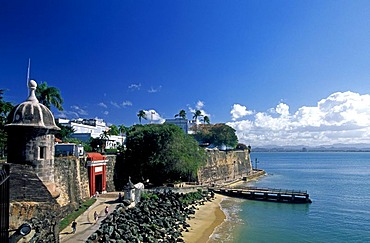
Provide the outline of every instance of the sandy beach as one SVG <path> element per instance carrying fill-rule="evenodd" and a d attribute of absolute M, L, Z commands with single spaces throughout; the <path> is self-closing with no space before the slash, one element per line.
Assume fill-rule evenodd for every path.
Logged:
<path fill-rule="evenodd" d="M 226 218 L 224 213 L 220 207 L 220 203 L 225 196 L 216 194 L 214 200 L 206 203 L 200 207 L 195 213 L 191 219 L 187 221 L 190 226 L 189 228 L 189 232 L 183 232 L 183 238 L 186 243 L 206 243 L 216 227 L 223 223 Z"/>

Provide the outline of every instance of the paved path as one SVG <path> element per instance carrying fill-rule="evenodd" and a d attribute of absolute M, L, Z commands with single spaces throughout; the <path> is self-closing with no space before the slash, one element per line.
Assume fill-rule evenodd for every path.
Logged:
<path fill-rule="evenodd" d="M 118 200 L 118 192 L 109 192 L 111 193 L 103 194 L 99 195 L 96 202 L 91 206 L 81 215 L 76 219 L 77 225 L 77 229 L 75 234 L 72 234 L 72 230 L 71 225 L 67 226 L 64 230 L 61 231 L 59 236 L 60 242 L 65 243 L 70 243 L 85 242 L 91 234 L 93 234 L 99 227 L 101 220 L 105 218 L 105 214 L 104 210 L 107 205 L 109 208 L 109 214 L 113 211 L 118 203 L 117 198 Z M 99 215 L 98 221 L 95 224 L 94 218 L 94 214 L 95 210 Z"/>

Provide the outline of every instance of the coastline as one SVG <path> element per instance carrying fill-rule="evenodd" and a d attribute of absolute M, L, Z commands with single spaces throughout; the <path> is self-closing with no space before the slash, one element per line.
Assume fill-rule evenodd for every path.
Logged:
<path fill-rule="evenodd" d="M 213 233 L 216 227 L 222 224 L 225 220 L 226 216 L 222 210 L 220 204 L 221 202 L 226 196 L 218 194 L 215 194 L 215 199 L 209 202 L 207 202 L 203 205 L 199 207 L 199 208 L 195 213 L 190 220 L 187 220 L 187 223 L 191 226 L 188 228 L 189 232 L 182 232 L 183 236 L 182 239 L 187 243 L 204 243 L 208 242 L 210 237 Z"/>

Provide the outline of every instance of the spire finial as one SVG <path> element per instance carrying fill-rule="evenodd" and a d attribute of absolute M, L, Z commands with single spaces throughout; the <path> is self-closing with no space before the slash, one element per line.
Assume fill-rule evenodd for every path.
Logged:
<path fill-rule="evenodd" d="M 27 100 L 27 101 L 31 101 L 38 102 L 38 99 L 36 98 L 35 91 L 36 91 L 37 85 L 36 81 L 33 80 L 29 80 L 28 83 L 29 92 L 29 96 Z"/>

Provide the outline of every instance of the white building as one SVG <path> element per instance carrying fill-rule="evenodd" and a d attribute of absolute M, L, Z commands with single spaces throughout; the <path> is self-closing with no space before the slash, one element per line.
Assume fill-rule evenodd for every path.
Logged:
<path fill-rule="evenodd" d="M 165 123 L 169 124 L 173 124 L 179 127 L 186 133 L 191 133 L 191 131 L 189 131 L 189 127 L 190 128 L 196 123 L 192 120 L 190 120 L 182 118 L 175 118 L 173 119 L 167 119 L 166 118 Z"/>
<path fill-rule="evenodd" d="M 70 136 L 80 140 L 84 142 L 88 142 L 92 138 L 99 138 L 102 133 L 106 131 L 109 131 L 109 127 L 108 127 L 103 119 L 93 118 L 95 119 L 82 119 L 82 118 L 71 120 L 60 118 L 57 121 L 62 125 L 72 127 L 75 132 Z M 125 140 L 124 136 L 109 135 L 109 139 L 106 142 L 105 148 L 108 149 L 117 148 L 118 145 L 122 145 Z"/>

